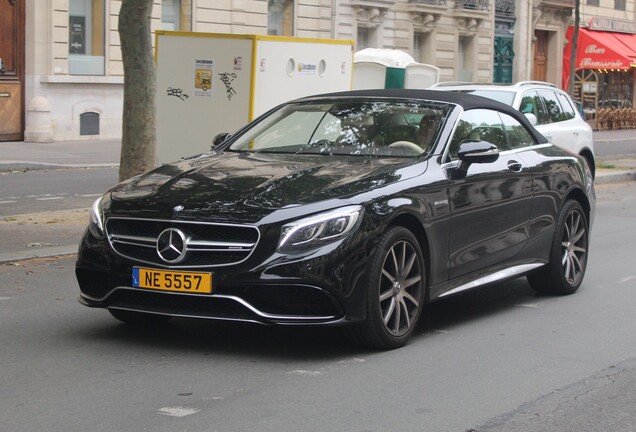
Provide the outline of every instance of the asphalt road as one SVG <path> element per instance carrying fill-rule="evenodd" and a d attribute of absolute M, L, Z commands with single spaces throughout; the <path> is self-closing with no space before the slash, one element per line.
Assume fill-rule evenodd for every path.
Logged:
<path fill-rule="evenodd" d="M 0 174 L 0 181 L 1 186 L 0 195 L 0 217 L 9 215 L 90 207 L 93 201 L 118 182 L 118 168 L 94 168 L 85 169 L 16 172 Z"/>
<path fill-rule="evenodd" d="M 523 278 L 470 292 L 428 306 L 416 334 L 409 346 L 390 352 L 371 352 L 350 346 L 337 329 L 273 328 L 176 319 L 167 326 L 135 331 L 117 322 L 103 311 L 79 306 L 71 256 L 0 265 L 0 415 L 2 432 L 43 431 L 388 431 L 580 431 L 629 431 L 636 422 L 633 397 L 624 397 L 625 391 L 634 394 L 636 347 L 636 270 L 632 262 L 636 232 L 636 184 L 601 185 L 587 278 L 577 295 L 565 297 L 536 296 Z"/>

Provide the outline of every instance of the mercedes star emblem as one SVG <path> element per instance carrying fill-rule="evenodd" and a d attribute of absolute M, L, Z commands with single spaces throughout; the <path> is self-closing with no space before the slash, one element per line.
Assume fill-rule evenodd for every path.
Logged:
<path fill-rule="evenodd" d="M 186 238 L 184 233 L 178 229 L 168 228 L 161 232 L 157 240 L 156 249 L 158 254 L 161 259 L 168 263 L 176 263 L 180 261 L 185 257 L 186 251 Z"/>

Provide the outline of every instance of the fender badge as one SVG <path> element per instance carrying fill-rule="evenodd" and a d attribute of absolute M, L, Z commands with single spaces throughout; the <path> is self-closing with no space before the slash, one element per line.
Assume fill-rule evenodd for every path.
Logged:
<path fill-rule="evenodd" d="M 183 210 L 184 208 L 184 206 L 182 205 L 178 205 L 173 208 L 174 213 L 175 212 L 179 212 Z"/>

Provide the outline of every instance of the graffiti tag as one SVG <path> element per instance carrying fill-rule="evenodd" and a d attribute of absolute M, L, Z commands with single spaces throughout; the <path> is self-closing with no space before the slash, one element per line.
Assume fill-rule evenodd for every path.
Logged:
<path fill-rule="evenodd" d="M 221 82 L 225 85 L 226 90 L 226 94 L 228 98 L 228 100 L 231 100 L 233 96 L 237 94 L 235 90 L 234 90 L 232 86 L 232 82 L 237 78 L 237 74 L 235 73 L 221 73 L 219 74 Z"/>
<path fill-rule="evenodd" d="M 183 101 L 187 100 L 189 97 L 189 95 L 185 94 L 180 88 L 176 88 L 168 87 L 167 91 L 167 95 L 176 97 L 182 100 Z"/>

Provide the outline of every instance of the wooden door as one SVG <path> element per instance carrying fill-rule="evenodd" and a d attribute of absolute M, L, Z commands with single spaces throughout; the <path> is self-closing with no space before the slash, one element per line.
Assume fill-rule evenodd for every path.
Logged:
<path fill-rule="evenodd" d="M 24 16 L 24 1 L 8 0 L 0 0 L 0 57 L 1 61 L 0 68 L 0 141 L 23 141 L 24 123 Z"/>
<path fill-rule="evenodd" d="M 547 81 L 547 72 L 548 66 L 547 62 L 548 56 L 547 57 L 548 48 L 548 31 L 535 30 L 535 40 L 533 48 L 533 60 L 532 80 Z"/>

